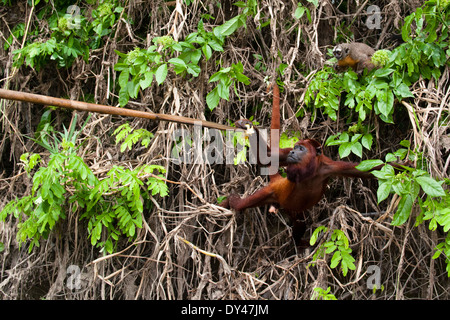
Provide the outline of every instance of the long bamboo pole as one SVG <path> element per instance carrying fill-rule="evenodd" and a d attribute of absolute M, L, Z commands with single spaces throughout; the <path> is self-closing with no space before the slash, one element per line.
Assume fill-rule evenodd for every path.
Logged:
<path fill-rule="evenodd" d="M 16 91 L 12 90 L 0 89 L 0 98 L 11 100 L 23 101 L 33 103 L 51 106 L 55 106 L 75 110 L 93 112 L 104 114 L 120 115 L 122 116 L 142 118 L 161 121 L 167 121 L 186 124 L 195 125 L 222 130 L 237 130 L 235 127 L 219 124 L 212 122 L 180 116 L 164 114 L 158 114 L 124 108 L 115 107 L 97 104 L 65 99 L 30 93 Z"/>

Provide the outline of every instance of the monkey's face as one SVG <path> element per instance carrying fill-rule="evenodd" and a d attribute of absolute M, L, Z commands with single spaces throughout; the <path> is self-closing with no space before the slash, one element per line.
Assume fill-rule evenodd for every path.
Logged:
<path fill-rule="evenodd" d="M 307 147 L 301 144 L 297 143 L 294 147 L 289 153 L 286 160 L 288 164 L 296 164 L 301 163 L 302 160 L 308 155 L 309 151 Z"/>
<path fill-rule="evenodd" d="M 343 60 L 346 56 L 347 58 L 348 52 L 349 54 L 349 49 L 342 46 L 343 45 L 338 45 L 333 48 L 333 55 L 339 60 Z"/>

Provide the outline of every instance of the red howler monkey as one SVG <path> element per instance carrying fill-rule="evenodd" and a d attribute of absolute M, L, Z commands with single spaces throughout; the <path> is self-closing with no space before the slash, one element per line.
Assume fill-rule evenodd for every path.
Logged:
<path fill-rule="evenodd" d="M 293 148 L 288 148 L 272 150 L 267 146 L 268 153 L 277 152 L 279 157 L 279 165 L 286 167 L 287 177 L 283 177 L 278 173 L 270 175 L 270 181 L 268 185 L 245 198 L 239 196 L 235 194 L 230 195 L 221 205 L 226 208 L 231 208 L 237 211 L 269 204 L 278 204 L 288 214 L 293 225 L 293 235 L 297 245 L 301 243 L 301 237 L 305 231 L 304 212 L 319 202 L 325 191 L 329 178 L 337 176 L 342 177 L 371 178 L 375 177 L 370 173 L 361 171 L 355 168 L 359 163 L 340 161 L 334 161 L 324 155 L 320 143 L 312 139 L 305 139 L 297 142 Z M 274 84 L 274 91 L 271 129 L 280 129 L 279 93 L 279 88 Z M 249 120 L 243 119 L 236 122 L 236 126 L 243 129 L 249 128 L 252 124 Z M 259 139 L 259 133 L 255 127 L 256 133 Z M 272 146 L 279 145 L 272 142 Z"/>

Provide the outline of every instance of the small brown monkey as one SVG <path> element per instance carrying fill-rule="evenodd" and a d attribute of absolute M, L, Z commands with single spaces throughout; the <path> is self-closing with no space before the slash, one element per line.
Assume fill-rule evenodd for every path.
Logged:
<path fill-rule="evenodd" d="M 333 49 L 333 55 L 337 58 L 338 62 L 335 68 L 338 71 L 343 71 L 347 69 L 345 68 L 351 67 L 355 73 L 361 74 L 366 68 L 369 71 L 376 67 L 371 61 L 371 58 L 375 51 L 369 46 L 363 43 L 352 42 L 354 43 L 344 43 L 336 45 Z"/>

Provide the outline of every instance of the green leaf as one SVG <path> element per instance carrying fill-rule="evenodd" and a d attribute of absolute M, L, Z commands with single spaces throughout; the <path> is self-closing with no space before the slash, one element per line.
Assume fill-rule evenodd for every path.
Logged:
<path fill-rule="evenodd" d="M 237 165 L 245 162 L 246 160 L 246 149 L 244 148 L 239 152 L 238 152 L 235 159 L 234 160 L 234 165 Z"/>
<path fill-rule="evenodd" d="M 248 77 L 241 73 L 236 73 L 236 75 L 235 76 L 238 81 L 245 84 L 245 85 L 249 85 L 250 83 L 250 79 Z"/>
<path fill-rule="evenodd" d="M 168 72 L 168 68 L 166 63 L 165 63 L 158 67 L 158 68 L 155 73 L 155 77 L 158 84 L 159 86 L 162 82 L 163 83 L 167 76 Z"/>
<path fill-rule="evenodd" d="M 298 3 L 298 5 L 294 13 L 295 20 L 296 19 L 300 19 L 304 14 L 306 10 L 307 9 L 300 4 L 302 3 Z"/>
<path fill-rule="evenodd" d="M 425 176 L 421 176 L 416 178 L 417 183 L 419 183 L 423 190 L 427 195 L 437 197 L 441 196 L 445 196 L 445 193 L 440 183 L 433 179 L 429 177 Z"/>
<path fill-rule="evenodd" d="M 390 165 L 386 164 L 388 165 L 383 166 L 380 170 L 375 170 L 371 172 L 375 177 L 379 179 L 388 180 L 392 179 L 395 175 L 395 173 L 394 168 Z"/>
<path fill-rule="evenodd" d="M 220 96 L 219 96 L 217 87 L 215 87 L 212 91 L 207 94 L 206 99 L 207 104 L 210 110 L 212 110 L 216 108 L 219 103 L 220 100 Z"/>
<path fill-rule="evenodd" d="M 397 156 L 393 155 L 395 154 L 389 153 L 388 153 L 385 158 L 386 160 L 386 162 L 395 162 L 397 160 Z"/>
<path fill-rule="evenodd" d="M 144 79 L 140 80 L 139 85 L 140 83 L 140 87 L 144 90 L 150 86 L 153 80 L 153 72 L 149 71 L 144 73 Z"/>
<path fill-rule="evenodd" d="M 433 256 L 432 259 L 437 259 L 442 253 L 443 252 L 442 249 L 444 247 L 445 243 L 439 243 L 435 248 L 436 251 Z"/>
<path fill-rule="evenodd" d="M 218 37 L 223 37 L 228 36 L 235 32 L 237 28 L 241 26 L 242 25 L 241 21 L 241 17 L 239 15 L 227 21 L 222 25 L 218 27 L 215 28 L 213 32 Z"/>
<path fill-rule="evenodd" d="M 227 77 L 228 78 L 226 74 L 224 74 L 225 69 L 222 69 L 218 72 L 217 72 L 210 77 L 209 82 L 215 82 L 220 80 L 222 81 L 226 81 Z M 232 69 L 228 68 L 227 67 L 228 71 Z"/>
<path fill-rule="evenodd" d="M 406 222 L 409 217 L 411 213 L 413 202 L 411 195 L 407 194 L 409 195 L 404 195 L 400 200 L 396 213 L 395 213 L 393 218 L 392 225 L 397 226 L 399 226 Z"/>
<path fill-rule="evenodd" d="M 389 195 L 392 187 L 392 181 L 390 180 L 388 180 L 381 183 L 380 184 L 377 191 L 377 199 L 378 203 L 380 203 L 386 199 Z"/>
<path fill-rule="evenodd" d="M 365 160 L 361 162 L 356 167 L 357 169 L 363 171 L 368 171 L 377 166 L 384 164 L 385 163 L 381 160 Z"/>
<path fill-rule="evenodd" d="M 214 40 L 210 41 L 209 40 L 208 44 L 214 51 L 223 52 L 224 49 L 223 49 L 222 45 L 218 42 Z"/>
<path fill-rule="evenodd" d="M 128 83 L 129 77 L 129 70 L 127 69 L 121 72 L 118 79 L 119 84 L 121 88 L 126 88 Z"/>
<path fill-rule="evenodd" d="M 366 134 L 362 137 L 362 144 L 366 149 L 370 150 L 373 142 L 373 137 L 370 133 Z"/>
<path fill-rule="evenodd" d="M 330 242 L 325 244 L 326 249 L 325 252 L 327 254 L 329 254 L 335 251 L 337 247 L 333 242 Z"/>
<path fill-rule="evenodd" d="M 391 74 L 391 73 L 395 71 L 394 69 L 388 69 L 382 68 L 375 71 L 374 76 L 381 78 L 382 77 L 386 77 Z"/>
<path fill-rule="evenodd" d="M 411 98 L 414 97 L 414 96 L 409 89 L 409 88 L 406 84 L 402 83 L 400 85 L 393 89 L 396 96 L 400 99 L 408 98 L 411 97 Z"/>
<path fill-rule="evenodd" d="M 187 72 L 197 78 L 201 71 L 201 68 L 197 65 L 191 63 L 187 65 Z"/>
<path fill-rule="evenodd" d="M 185 61 L 179 58 L 173 58 L 168 61 L 168 63 L 170 63 L 174 65 L 174 66 L 179 68 L 186 69 L 187 66 Z"/>
<path fill-rule="evenodd" d="M 331 268 L 335 268 L 338 265 L 342 258 L 341 252 L 340 251 L 336 251 L 333 255 L 333 257 L 332 257 L 330 266 Z"/>
<path fill-rule="evenodd" d="M 133 237 L 135 234 L 135 226 L 134 224 L 130 224 L 130 226 L 128 230 L 128 235 L 129 237 Z"/>
<path fill-rule="evenodd" d="M 413 13 L 405 18 L 403 27 L 402 28 L 402 38 L 404 42 L 408 42 L 409 38 L 410 40 L 410 34 L 411 30 L 410 26 L 414 17 Z"/>
<path fill-rule="evenodd" d="M 437 217 L 436 219 L 439 224 L 443 227 L 444 231 L 444 232 L 448 232 L 450 228 L 450 208 L 445 208 L 443 209 L 438 211 Z"/>
<path fill-rule="evenodd" d="M 137 97 L 140 87 L 138 82 L 130 81 L 129 81 L 127 85 L 128 94 L 130 97 L 134 99 L 137 98 Z"/>
<path fill-rule="evenodd" d="M 316 242 L 318 238 L 320 233 L 323 232 L 327 232 L 328 228 L 324 226 L 318 226 L 314 231 L 310 239 L 310 243 L 312 247 Z"/>
<path fill-rule="evenodd" d="M 360 142 L 356 142 L 352 143 L 351 151 L 356 155 L 361 158 L 362 156 L 362 146 Z"/>
<path fill-rule="evenodd" d="M 228 101 L 229 101 L 229 86 L 226 85 L 221 82 L 220 81 L 217 87 L 217 91 L 219 96 L 224 99 Z"/>
<path fill-rule="evenodd" d="M 208 61 L 211 57 L 212 55 L 212 51 L 211 47 L 207 44 L 206 44 L 201 47 L 201 48 L 206 60 Z"/>
<path fill-rule="evenodd" d="M 351 154 L 352 148 L 352 143 L 350 142 L 346 142 L 342 144 L 341 144 L 338 151 L 341 158 L 344 158 Z"/>
<path fill-rule="evenodd" d="M 119 104 L 121 107 L 126 106 L 129 100 L 129 96 L 127 88 L 125 87 L 119 91 Z"/>
<path fill-rule="evenodd" d="M 98 223 L 94 228 L 92 231 L 91 238 L 91 244 L 94 246 L 100 238 L 101 237 L 102 225 L 101 223 Z"/>
<path fill-rule="evenodd" d="M 355 259 L 346 251 L 343 251 L 341 252 L 342 258 L 341 266 L 343 275 L 346 276 L 348 272 L 349 268 L 351 270 L 355 270 L 356 268 L 356 266 L 354 264 Z"/>

